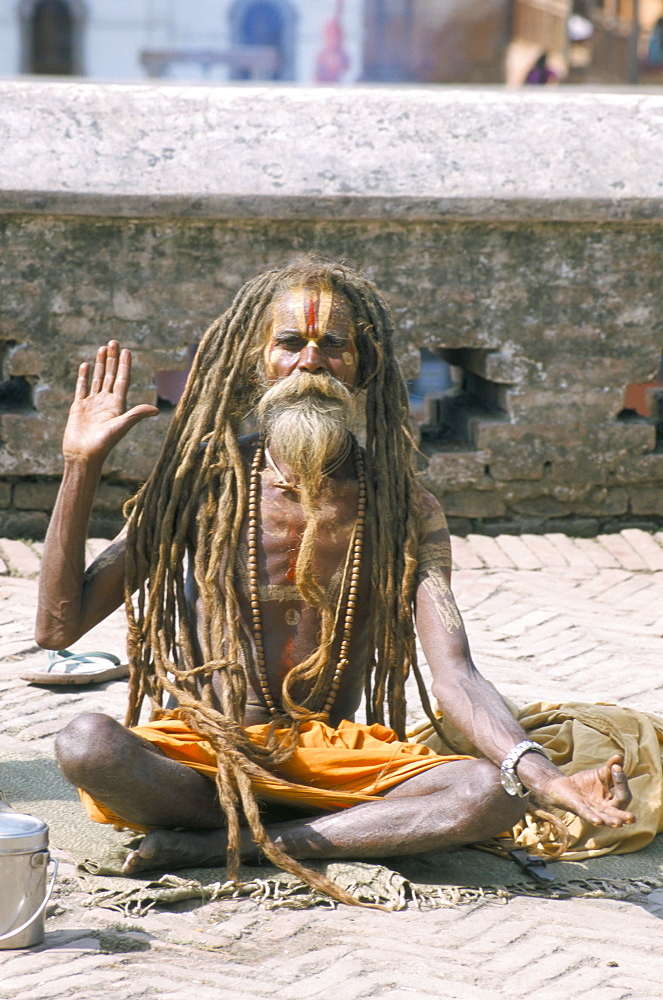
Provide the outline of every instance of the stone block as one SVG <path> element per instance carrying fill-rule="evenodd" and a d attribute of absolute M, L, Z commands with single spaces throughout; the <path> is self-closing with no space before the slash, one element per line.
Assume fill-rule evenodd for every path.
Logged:
<path fill-rule="evenodd" d="M 168 349 L 162 348 L 146 351 L 142 349 L 132 349 L 132 376 L 138 372 L 142 372 L 145 381 L 157 371 L 167 370 L 172 371 L 179 371 L 186 370 L 188 363 L 188 343 L 174 345 Z"/>
<path fill-rule="evenodd" d="M 572 504 L 564 503 L 550 495 L 540 495 L 528 499 L 524 498 L 516 501 L 510 501 L 508 505 L 510 510 L 512 510 L 516 513 L 534 517 L 547 518 L 559 516 L 564 516 L 574 512 Z"/>
<path fill-rule="evenodd" d="M 550 391 L 556 391 L 562 397 L 584 387 L 600 393 L 604 387 L 625 388 L 629 383 L 645 381 L 651 374 L 654 354 L 648 355 L 647 350 L 642 354 L 623 355 L 618 351 L 602 352 L 599 343 L 587 350 L 587 343 L 582 338 L 574 337 L 569 344 L 572 350 L 560 351 L 555 349 L 555 344 L 559 345 L 559 340 L 553 342 L 552 349 L 553 353 L 546 363 L 546 385 Z"/>
<path fill-rule="evenodd" d="M 578 537 L 591 538 L 597 535 L 601 523 L 599 519 L 590 517 L 567 516 L 563 518 L 554 518 L 548 519 L 541 524 L 541 531 L 547 534 L 560 532 L 566 535 Z"/>
<path fill-rule="evenodd" d="M 632 454 L 646 454 L 652 452 L 656 445 L 656 427 L 643 419 L 616 421 L 612 433 L 613 438 L 616 444 Z"/>
<path fill-rule="evenodd" d="M 508 482 L 499 484 L 499 492 L 509 504 L 522 500 L 527 500 L 538 497 L 550 495 L 551 491 L 551 484 L 542 482 L 539 480 L 512 480 Z"/>
<path fill-rule="evenodd" d="M 450 517 L 477 518 L 488 518 L 499 517 L 505 514 L 506 508 L 504 501 L 496 494 L 471 490 L 462 490 L 454 493 L 443 492 L 441 502 L 446 514 Z"/>
<path fill-rule="evenodd" d="M 624 391 L 620 384 L 615 389 L 608 386 L 595 388 L 579 385 L 570 390 L 544 391 L 537 389 L 526 391 L 510 391 L 507 396 L 510 415 L 515 423 L 526 424 L 533 421 L 540 423 L 548 420 L 561 425 L 576 423 L 585 425 L 603 423 L 614 420 L 623 407 Z"/>
<path fill-rule="evenodd" d="M 62 469 L 61 444 L 62 425 L 33 410 L 0 414 L 0 441 L 4 442 L 0 450 L 0 474 L 24 476 L 45 475 L 59 475 Z"/>
<path fill-rule="evenodd" d="M 618 487 L 607 488 L 603 487 L 598 487 L 587 492 L 584 496 L 573 501 L 573 514 L 578 515 L 595 515 L 603 517 L 626 514 L 629 508 L 629 493 L 626 488 Z"/>
<path fill-rule="evenodd" d="M 630 486 L 636 483 L 663 482 L 663 452 L 652 452 L 652 453 L 621 458 L 612 465 L 609 476 L 610 481 L 618 485 Z"/>
<path fill-rule="evenodd" d="M 500 421 L 482 421 L 477 428 L 476 445 L 491 454 L 491 472 L 500 461 L 508 469 L 508 463 L 515 465 L 522 454 L 530 467 L 535 463 L 552 463 L 551 475 L 558 461 L 569 463 L 576 471 L 576 475 L 589 476 L 601 475 L 601 467 L 607 458 L 611 465 L 653 452 L 656 439 L 655 427 L 646 421 L 612 421 L 602 425 L 587 425 L 581 422 L 556 422 L 551 418 L 546 425 L 535 421 L 522 426 Z"/>
<path fill-rule="evenodd" d="M 554 457 L 545 467 L 547 482 L 552 493 L 560 499 L 566 500 L 573 495 L 583 495 L 594 486 L 603 484 L 608 480 L 611 457 L 609 452 L 598 452 L 596 448 L 579 444 L 575 456 L 566 449 L 563 457 Z"/>
<path fill-rule="evenodd" d="M 12 485 L 10 482 L 0 481 L 0 509 L 5 509 L 11 506 L 12 496 Z"/>
<path fill-rule="evenodd" d="M 530 428 L 515 425 L 507 421 L 486 419 L 476 422 L 473 438 L 475 447 L 479 450 L 489 451 L 493 455 L 496 451 L 499 456 L 499 449 L 504 449 L 520 443 L 527 436 L 532 437 Z"/>
<path fill-rule="evenodd" d="M 8 315 L 0 315 L 0 350 L 2 347 L 2 341 L 19 341 L 23 339 L 24 331 L 16 316 Z"/>
<path fill-rule="evenodd" d="M 51 511 L 54 505 L 60 482 L 46 481 L 40 482 L 19 482 L 14 486 L 13 497 L 14 506 L 21 510 L 36 510 Z"/>
<path fill-rule="evenodd" d="M 3 361 L 3 375 L 8 376 L 36 376 L 40 375 L 44 366 L 44 359 L 42 353 L 31 345 L 23 343 L 10 348 Z"/>
<path fill-rule="evenodd" d="M 163 413 L 156 417 L 146 419 L 134 427 L 131 431 L 112 451 L 105 464 L 105 473 L 132 483 L 140 483 L 147 479 L 159 455 L 172 413 Z"/>
<path fill-rule="evenodd" d="M 43 539 L 48 526 L 48 515 L 43 512 L 28 511 L 18 512 L 0 510 L 0 537 L 11 539 L 20 539 L 24 538 L 35 539 Z"/>
<path fill-rule="evenodd" d="M 114 291 L 112 301 L 112 307 L 115 315 L 119 318 L 125 320 L 144 320 L 147 318 L 146 305 L 145 301 L 138 297 L 131 295 L 125 288 L 121 288 Z"/>
<path fill-rule="evenodd" d="M 35 409 L 48 415 L 54 422 L 53 434 L 54 440 L 58 432 L 61 439 L 69 408 L 73 400 L 76 377 L 73 371 L 70 376 L 64 379 L 61 385 L 52 385 L 39 383 L 34 387 L 33 398 Z"/>
<path fill-rule="evenodd" d="M 551 482 L 549 488 L 550 494 L 562 504 L 577 503 L 589 494 L 593 487 L 592 483 L 573 481 L 567 481 L 562 485 L 558 483 Z"/>
<path fill-rule="evenodd" d="M 555 433 L 550 426 L 543 428 L 538 425 L 531 425 L 527 427 L 517 427 L 513 425 L 482 424 L 480 440 L 490 455 L 490 471 L 494 479 L 499 482 L 502 490 L 514 480 L 523 481 L 534 481 L 544 479 L 556 480 L 560 462 L 569 461 L 569 448 L 565 441 L 565 437 L 559 425 L 553 425 Z M 578 465 L 574 463 L 577 477 Z"/>
<path fill-rule="evenodd" d="M 98 328 L 93 315 L 66 315 L 51 317 L 53 333 L 65 343 L 78 346 L 79 351 L 84 344 L 89 350 L 80 360 L 92 360 L 95 352 L 88 346 L 94 344 L 96 348 L 99 336 L 96 332 Z M 110 338 L 114 335 L 105 324 L 103 339 Z"/>
<path fill-rule="evenodd" d="M 490 475 L 486 473 L 486 466 L 490 456 L 488 452 L 476 452 L 438 451 L 430 455 L 427 468 L 422 476 L 422 481 L 429 479 L 435 481 L 442 488 L 450 488 L 459 486 L 470 485 L 475 489 L 482 490 L 494 490 L 494 483 Z"/>
<path fill-rule="evenodd" d="M 514 449 L 504 449 L 490 454 L 490 473 L 496 484 L 496 488 L 502 489 L 504 483 L 511 484 L 514 478 L 535 482 L 543 479 L 546 474 L 546 462 L 538 452 L 525 447 Z"/>
<path fill-rule="evenodd" d="M 98 486 L 95 498 L 93 510 L 95 516 L 107 515 L 108 514 L 121 517 L 123 505 L 130 497 L 134 491 L 125 486 L 115 485 L 102 480 Z"/>
<path fill-rule="evenodd" d="M 633 488 L 628 491 L 630 496 L 630 505 L 632 513 L 638 515 L 652 515 L 663 516 L 663 482 L 656 485 L 643 485 Z"/>

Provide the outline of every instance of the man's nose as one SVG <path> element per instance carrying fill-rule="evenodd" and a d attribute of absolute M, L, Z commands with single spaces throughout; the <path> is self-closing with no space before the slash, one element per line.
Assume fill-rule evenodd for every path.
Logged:
<path fill-rule="evenodd" d="M 305 370 L 311 372 L 324 371 L 328 370 L 325 355 L 314 341 L 310 340 L 300 353 L 297 366 L 298 370 Z"/>

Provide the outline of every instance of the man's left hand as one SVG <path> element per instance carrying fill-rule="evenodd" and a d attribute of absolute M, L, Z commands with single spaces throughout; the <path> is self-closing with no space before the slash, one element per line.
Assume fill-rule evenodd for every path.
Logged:
<path fill-rule="evenodd" d="M 636 818 L 627 808 L 632 798 L 627 778 L 623 770 L 623 755 L 613 755 L 603 766 L 582 771 L 570 776 L 553 777 L 539 795 L 545 805 L 552 806 L 570 811 L 594 826 L 609 826 L 615 828 L 634 823 Z"/>

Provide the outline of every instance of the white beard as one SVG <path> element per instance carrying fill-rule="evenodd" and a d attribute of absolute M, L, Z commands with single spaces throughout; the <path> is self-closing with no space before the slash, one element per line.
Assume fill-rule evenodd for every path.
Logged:
<path fill-rule="evenodd" d="M 276 383 L 267 390 L 257 405 L 257 414 L 261 430 L 277 449 L 280 457 L 309 488 L 315 488 L 325 467 L 340 453 L 355 415 L 355 400 L 349 389 L 333 376 L 300 372 Z"/>

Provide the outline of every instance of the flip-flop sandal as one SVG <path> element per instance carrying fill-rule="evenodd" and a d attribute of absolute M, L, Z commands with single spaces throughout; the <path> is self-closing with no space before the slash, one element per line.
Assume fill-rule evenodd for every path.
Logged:
<path fill-rule="evenodd" d="M 80 685 L 103 682 L 128 676 L 129 664 L 122 664 L 119 658 L 113 654 L 99 651 L 84 653 L 74 653 L 66 649 L 59 651 L 49 651 L 48 656 L 49 661 L 47 669 L 28 671 L 20 675 L 21 679 L 34 684 L 51 685 Z"/>

